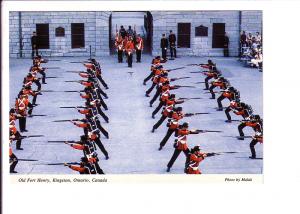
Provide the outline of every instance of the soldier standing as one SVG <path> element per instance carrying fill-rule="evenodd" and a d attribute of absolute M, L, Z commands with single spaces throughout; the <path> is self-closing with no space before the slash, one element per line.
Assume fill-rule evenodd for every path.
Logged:
<path fill-rule="evenodd" d="M 34 51 L 37 57 L 38 54 L 38 48 L 37 39 L 38 41 L 37 36 L 35 31 L 34 31 L 31 38 L 32 52 L 32 59 L 34 59 Z"/>
<path fill-rule="evenodd" d="M 229 57 L 229 38 L 226 32 L 225 31 L 224 40 L 224 57 Z"/>
<path fill-rule="evenodd" d="M 124 39 L 125 38 L 127 33 L 126 32 L 125 28 L 122 26 L 120 26 L 119 34 L 121 35 L 122 39 Z"/>
<path fill-rule="evenodd" d="M 18 162 L 18 160 L 17 155 L 16 157 L 14 153 L 13 153 L 11 145 L 12 141 L 10 141 L 9 152 L 9 157 L 10 169 L 10 173 L 17 173 L 15 170 L 15 168 Z"/>
<path fill-rule="evenodd" d="M 125 48 L 127 53 L 127 57 L 128 67 L 132 67 L 132 61 L 133 55 L 132 57 L 134 50 L 134 44 L 132 38 L 133 37 L 129 37 L 129 38 L 126 44 Z"/>
<path fill-rule="evenodd" d="M 140 63 L 141 61 L 141 55 L 144 47 L 143 43 L 143 39 L 141 38 L 140 34 L 138 34 L 136 40 L 136 59 L 137 63 Z"/>
<path fill-rule="evenodd" d="M 162 34 L 161 42 L 160 44 L 162 51 L 162 56 L 163 60 L 166 60 L 167 59 L 167 55 L 168 41 L 165 35 L 166 34 Z"/>
<path fill-rule="evenodd" d="M 186 159 L 188 162 L 189 150 L 189 149 L 187 145 L 187 135 L 192 134 L 199 134 L 199 131 L 193 130 L 188 130 L 188 123 L 184 122 L 179 128 L 176 135 L 177 135 L 177 138 L 174 145 L 175 149 L 173 154 L 168 164 L 167 165 L 167 172 L 170 172 L 170 170 L 176 160 L 181 152 L 184 152 L 185 155 L 187 159 Z M 187 166 L 187 163 L 186 164 Z"/>
<path fill-rule="evenodd" d="M 175 58 L 177 57 L 176 52 L 176 37 L 174 33 L 173 34 L 172 30 L 170 30 L 169 40 L 170 48 L 171 59 L 173 59 L 173 55 Z"/>
<path fill-rule="evenodd" d="M 119 35 L 116 39 L 115 44 L 116 50 L 117 48 L 118 59 L 118 63 L 122 63 L 123 61 L 123 40 L 121 35 Z"/>

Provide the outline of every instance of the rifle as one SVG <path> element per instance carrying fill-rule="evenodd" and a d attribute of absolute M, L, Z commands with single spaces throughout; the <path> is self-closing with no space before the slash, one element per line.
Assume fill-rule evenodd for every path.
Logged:
<path fill-rule="evenodd" d="M 191 73 L 203 73 L 208 71 L 195 71 L 193 72 L 188 72 Z"/>
<path fill-rule="evenodd" d="M 203 99 L 199 97 L 194 97 L 192 98 L 179 98 L 177 99 L 186 100 L 199 99 Z"/>
<path fill-rule="evenodd" d="M 60 61 L 62 60 L 56 59 L 46 59 L 49 61 Z"/>
<path fill-rule="evenodd" d="M 179 77 L 177 78 L 172 78 L 171 77 L 170 82 L 182 79 L 187 79 L 192 77 Z"/>
<path fill-rule="evenodd" d="M 71 80 L 67 81 L 63 81 L 66 82 L 75 82 L 80 83 L 84 80 Z"/>
<path fill-rule="evenodd" d="M 67 120 L 55 120 L 51 122 L 65 122 L 76 121 L 80 121 L 83 119 L 71 119 Z"/>
<path fill-rule="evenodd" d="M 184 114 L 185 117 L 189 117 L 197 115 L 207 114 L 211 114 L 209 113 L 188 113 Z"/>
<path fill-rule="evenodd" d="M 40 92 L 55 92 L 57 91 L 51 90 L 40 90 Z"/>
<path fill-rule="evenodd" d="M 179 68 L 169 69 L 165 70 L 169 72 L 172 71 L 179 70 L 184 68 L 186 67 L 177 67 Z"/>
<path fill-rule="evenodd" d="M 175 87 L 180 88 L 197 88 L 194 86 L 187 86 L 175 85 Z"/>
<path fill-rule="evenodd" d="M 249 122 L 249 120 L 242 120 L 232 119 L 229 121 L 234 122 L 241 122 L 239 123 Z M 226 121 L 228 121 L 227 119 Z"/>
<path fill-rule="evenodd" d="M 80 106 L 63 106 L 61 107 L 58 108 L 86 108 L 88 107 Z"/>
<path fill-rule="evenodd" d="M 82 72 L 86 73 L 88 72 L 82 71 L 66 71 L 64 72 L 73 73 L 82 73 Z"/>
<path fill-rule="evenodd" d="M 224 92 L 218 91 L 213 91 L 213 93 L 222 93 Z M 203 92 L 206 94 L 212 93 L 210 92 Z"/>
<path fill-rule="evenodd" d="M 20 138 L 22 139 L 27 138 L 40 137 L 44 137 L 44 135 L 29 135 L 25 136 L 21 136 Z"/>
<path fill-rule="evenodd" d="M 254 136 L 222 136 L 224 137 L 237 138 L 241 138 L 248 139 L 246 138 L 251 138 Z"/>
<path fill-rule="evenodd" d="M 85 61 L 81 62 L 77 61 L 72 61 L 74 62 L 68 62 L 71 63 L 92 63 L 89 61 Z"/>
<path fill-rule="evenodd" d="M 63 92 L 76 92 L 81 93 L 79 92 L 84 92 L 84 90 L 77 91 L 75 90 L 69 90 L 65 91 L 60 91 Z"/>
<path fill-rule="evenodd" d="M 67 164 L 76 165 L 80 165 L 80 163 L 76 162 L 70 162 L 66 163 L 55 163 L 41 164 L 42 165 L 63 165 Z"/>
<path fill-rule="evenodd" d="M 66 141 L 61 141 L 57 140 L 59 141 L 48 141 L 46 142 L 53 143 L 63 143 L 67 142 L 72 143 L 79 142 L 77 141 L 72 141 L 64 140 Z"/>
<path fill-rule="evenodd" d="M 44 67 L 44 69 L 62 69 L 59 67 Z"/>
<path fill-rule="evenodd" d="M 208 152 L 210 153 L 206 153 L 207 157 L 216 156 L 216 155 L 229 154 L 233 154 L 238 152 Z"/>
<path fill-rule="evenodd" d="M 195 64 L 188 64 L 185 66 L 200 66 L 202 64 L 197 64 L 193 63 Z"/>
<path fill-rule="evenodd" d="M 42 116 L 46 116 L 48 115 L 38 114 L 32 114 L 30 115 L 28 116 L 30 117 L 41 116 L 44 117 Z"/>
<path fill-rule="evenodd" d="M 197 132 L 202 133 L 208 132 L 215 133 L 219 133 L 223 131 L 220 131 L 208 130 L 204 130 L 196 129 Z"/>
<path fill-rule="evenodd" d="M 37 161 L 39 160 L 31 159 L 18 159 L 18 161 Z"/>
<path fill-rule="evenodd" d="M 54 77 L 46 77 L 46 79 L 52 79 L 56 78 L 60 78 L 62 77 L 58 77 L 52 76 Z"/>

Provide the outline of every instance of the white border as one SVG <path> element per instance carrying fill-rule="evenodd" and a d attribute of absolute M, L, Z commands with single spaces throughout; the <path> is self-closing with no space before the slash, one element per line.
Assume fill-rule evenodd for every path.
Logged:
<path fill-rule="evenodd" d="M 299 32 L 300 8 L 298 2 L 276 1 L 246 1 L 215 1 L 211 2 L 205 1 L 157 1 L 129 2 L 125 1 L 99 2 L 35 2 L 10 2 L 3 2 L 2 15 L 2 20 L 8 20 L 8 13 L 9 9 L 14 11 L 23 10 L 50 10 L 54 11 L 64 9 L 64 11 L 111 10 L 231 10 L 263 10 L 264 38 L 264 133 L 265 137 L 264 154 L 264 185 L 204 185 L 192 183 L 171 184 L 121 185 L 117 184 L 92 186 L 85 184 L 59 185 L 13 185 L 9 180 L 8 173 L 4 173 L 4 202 L 4 213 L 28 214 L 43 213 L 84 213 L 88 212 L 105 213 L 122 213 L 126 212 L 135 213 L 175 213 L 198 212 L 221 213 L 252 213 L 275 212 L 294 213 L 298 210 L 300 174 L 299 154 L 300 150 L 299 135 L 299 104 L 295 98 L 299 98 L 299 72 L 297 66 L 299 59 Z M 8 71 L 9 67 L 8 54 L 9 46 L 8 42 L 3 42 L 3 66 L 2 70 L 3 78 L 2 85 L 3 89 L 8 90 Z M 3 130 L 8 130 L 8 106 L 3 106 L 3 119 L 2 124 Z M 2 24 L 2 41 L 8 41 L 8 21 Z M 2 103 L 5 104 L 9 94 L 3 94 Z M 8 144 L 3 141 L 4 151 L 8 151 Z M 86 201 L 91 202 L 95 207 L 88 208 Z M 8 139 L 8 134 L 4 131 L 4 139 Z M 4 160 L 8 159 L 8 154 L 4 152 Z M 4 170 L 8 171 L 7 166 L 4 165 Z"/>

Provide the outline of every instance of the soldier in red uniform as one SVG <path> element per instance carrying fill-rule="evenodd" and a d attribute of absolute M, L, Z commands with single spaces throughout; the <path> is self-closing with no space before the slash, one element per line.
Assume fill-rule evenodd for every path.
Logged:
<path fill-rule="evenodd" d="M 146 91 L 145 95 L 146 97 L 150 97 L 150 95 L 149 95 L 151 92 L 159 82 L 160 78 L 163 76 L 167 77 L 167 73 L 164 71 L 162 66 L 159 66 L 157 67 L 153 70 L 154 74 L 153 72 L 152 84 L 150 88 Z"/>
<path fill-rule="evenodd" d="M 206 153 L 201 153 L 200 150 L 200 146 L 195 146 L 195 147 L 191 149 L 191 154 L 190 154 L 188 163 L 186 171 L 187 174 L 202 174 L 200 170 L 199 171 L 199 166 L 200 162 L 204 160 L 207 155 Z"/>
<path fill-rule="evenodd" d="M 36 103 L 37 95 L 42 93 L 38 92 L 36 92 L 32 90 L 30 85 L 26 86 L 24 86 L 21 91 L 20 93 L 26 95 L 30 96 L 29 95 L 33 97 L 32 101 L 32 105 L 34 105 L 35 107 Z"/>
<path fill-rule="evenodd" d="M 133 43 L 132 37 L 129 37 L 127 42 L 125 46 L 126 51 L 127 55 L 127 57 L 128 67 L 132 67 L 133 54 L 135 49 L 134 46 L 134 41 Z"/>
<path fill-rule="evenodd" d="M 255 146 L 258 142 L 263 143 L 263 136 L 262 132 L 257 131 L 256 133 L 255 131 L 255 135 L 252 138 L 252 140 L 249 145 L 250 146 L 251 156 L 248 158 L 252 159 L 256 159 L 256 155 Z"/>
<path fill-rule="evenodd" d="M 124 47 L 123 40 L 120 34 L 118 37 L 117 35 L 115 42 L 115 46 L 117 50 L 118 59 L 118 63 L 122 63 L 123 61 L 123 51 Z"/>
<path fill-rule="evenodd" d="M 28 73 L 28 75 L 24 78 L 23 83 L 25 86 L 30 85 L 31 87 L 32 83 L 35 83 L 37 87 L 37 90 L 40 91 L 41 89 L 41 84 L 39 80 L 36 76 L 37 72 L 35 71 L 30 71 L 32 72 Z"/>
<path fill-rule="evenodd" d="M 10 137 L 11 141 L 15 140 L 16 142 L 16 149 L 19 150 L 23 150 L 23 148 L 21 148 L 22 139 L 20 134 L 16 127 L 15 126 L 14 121 L 10 121 L 9 129 L 10 131 Z"/>
<path fill-rule="evenodd" d="M 65 163 L 64 165 L 75 171 L 79 172 L 79 174 L 92 174 L 91 169 L 92 171 L 92 168 L 88 161 L 87 157 L 83 157 L 82 156 L 81 161 L 79 165 L 73 165 Z"/>
<path fill-rule="evenodd" d="M 28 96 L 23 94 L 19 94 L 18 98 L 16 100 L 15 104 L 15 108 L 17 115 L 19 119 L 19 127 L 21 132 L 27 132 L 26 127 L 26 120 L 27 114 L 30 115 L 31 115 L 33 107 L 31 103 L 29 101 Z"/>
<path fill-rule="evenodd" d="M 226 108 L 225 112 L 227 119 L 225 122 L 231 122 L 231 117 L 229 113 L 231 111 L 235 112 L 234 113 L 234 114 L 242 116 L 243 118 L 244 119 L 248 117 L 252 114 L 253 110 L 252 110 L 251 106 L 248 105 L 242 102 L 241 102 L 237 99 L 238 100 L 233 100 L 231 101 L 229 106 Z"/>
<path fill-rule="evenodd" d="M 217 99 L 218 107 L 218 111 L 223 111 L 223 107 L 221 101 L 226 98 L 230 100 L 228 101 L 236 100 L 240 98 L 240 94 L 238 90 L 231 86 L 229 86 L 229 87 L 225 89 Z"/>
<path fill-rule="evenodd" d="M 198 65 L 200 65 L 200 67 L 207 69 L 212 70 L 213 67 L 216 67 L 216 65 L 210 58 L 207 62 L 207 64 L 202 63 Z"/>
<path fill-rule="evenodd" d="M 256 132 L 262 132 L 263 128 L 263 122 L 259 115 L 251 115 L 249 118 L 249 120 L 243 121 L 241 123 L 238 127 L 238 129 L 240 137 L 237 139 L 242 140 L 244 140 L 244 136 L 243 129 L 248 126 L 249 127 L 250 127 Z"/>
<path fill-rule="evenodd" d="M 219 78 L 215 80 L 212 83 L 211 81 L 211 86 L 209 88 L 210 94 L 211 92 L 212 98 L 210 99 L 215 99 L 215 94 L 213 90 L 214 88 L 218 87 L 223 90 L 230 86 L 230 84 L 228 80 L 223 77 L 219 77 Z"/>
<path fill-rule="evenodd" d="M 168 164 L 167 165 L 167 172 L 170 172 L 170 170 L 177 158 L 181 152 L 185 152 L 184 153 L 188 161 L 189 150 L 187 144 L 187 135 L 192 134 L 199 134 L 200 132 L 196 130 L 188 130 L 188 123 L 183 123 L 182 126 L 180 126 L 176 134 L 177 136 L 177 138 L 174 145 L 175 149 L 173 154 Z"/>
<path fill-rule="evenodd" d="M 172 116 L 172 112 L 175 105 L 178 104 L 182 103 L 185 101 L 183 100 L 175 100 L 175 94 L 174 96 L 166 101 L 166 105 L 163 109 L 161 118 L 158 121 L 153 127 L 152 129 L 152 133 L 154 133 L 155 129 L 157 129 L 164 121 L 167 117 L 171 117 Z"/>
<path fill-rule="evenodd" d="M 220 77 L 221 73 L 214 65 L 210 65 L 208 64 L 209 71 L 203 72 L 204 75 L 208 77 L 205 78 L 205 89 L 203 90 L 209 90 L 209 85 L 208 81 L 213 78 L 216 79 L 219 77 Z"/>
<path fill-rule="evenodd" d="M 143 40 L 140 35 L 141 34 L 137 34 L 136 43 L 136 57 L 137 63 L 140 63 L 141 61 L 141 55 L 144 47 Z"/>
<path fill-rule="evenodd" d="M 168 77 L 168 72 L 164 70 L 162 70 L 162 73 L 158 79 L 158 82 L 156 88 L 157 89 L 155 94 L 151 100 L 150 102 L 150 106 L 151 108 L 153 104 L 160 95 L 161 95 L 162 91 L 162 86 L 166 83 L 171 83 L 169 82 L 173 80 L 171 79 L 170 81 Z M 179 88 L 177 87 L 171 87 L 165 86 L 164 89 L 165 90 L 172 88 L 172 89 Z"/>
<path fill-rule="evenodd" d="M 152 114 L 152 118 L 154 118 L 155 115 L 161 108 L 162 107 L 166 105 L 167 105 L 167 100 L 168 102 L 169 98 L 173 99 L 175 98 L 175 94 L 174 93 L 171 97 L 170 92 L 170 90 L 178 89 L 180 87 L 176 86 L 170 86 L 169 81 L 165 81 L 167 82 L 163 83 L 161 87 L 160 102 L 156 109 L 154 110 Z M 152 106 L 151 102 L 150 105 L 151 106 Z"/>
<path fill-rule="evenodd" d="M 93 74 L 94 78 L 95 76 L 105 88 L 106 89 L 108 89 L 108 85 L 107 84 L 104 80 L 102 76 L 102 72 L 101 68 L 100 63 L 95 60 L 97 59 L 91 59 L 91 62 L 93 63 L 85 63 L 84 66 L 87 67 L 87 71 L 89 74 Z"/>
<path fill-rule="evenodd" d="M 11 145 L 12 141 L 10 139 L 9 152 L 9 157 L 10 169 L 10 173 L 17 173 L 15 170 L 15 168 L 18 162 L 18 158 L 17 157 L 13 152 Z"/>
<path fill-rule="evenodd" d="M 184 117 L 184 113 L 182 111 L 182 107 L 177 107 L 172 111 L 171 118 L 169 120 L 167 125 L 168 129 L 168 130 L 165 136 L 160 143 L 160 146 L 158 150 L 162 150 L 162 149 L 165 145 L 172 134 L 177 131 L 177 130 L 179 126 L 179 120 L 180 120 Z"/>

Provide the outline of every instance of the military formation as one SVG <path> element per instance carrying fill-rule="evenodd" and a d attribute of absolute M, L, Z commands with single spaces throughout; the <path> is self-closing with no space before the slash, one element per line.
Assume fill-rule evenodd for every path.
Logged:
<path fill-rule="evenodd" d="M 219 155 L 223 152 L 212 152 L 206 153 L 202 152 L 200 146 L 196 146 L 190 149 L 187 142 L 189 134 L 201 134 L 210 132 L 217 133 L 222 132 L 217 130 L 202 130 L 190 128 L 189 122 L 184 122 L 184 118 L 204 114 L 211 114 L 206 112 L 185 113 L 180 105 L 186 101 L 194 99 L 202 99 L 197 97 L 184 98 L 180 97 L 176 97 L 175 91 L 183 87 L 192 88 L 196 87 L 171 84 L 172 82 L 190 77 L 184 77 L 170 78 L 169 74 L 172 70 L 183 69 L 183 67 L 172 69 L 164 69 L 162 64 L 167 62 L 167 60 L 157 55 L 152 61 L 149 75 L 142 81 L 145 86 L 150 79 L 152 82 L 150 88 L 145 93 L 145 97 L 150 97 L 151 92 L 155 89 L 156 91 L 152 98 L 149 102 L 149 106 L 152 107 L 155 101 L 159 99 L 159 103 L 152 113 L 152 118 L 155 119 L 156 114 L 161 110 L 161 115 L 159 119 L 153 126 L 151 132 L 154 133 L 166 120 L 166 125 L 168 129 L 164 138 L 160 141 L 158 149 L 160 151 L 163 149 L 169 139 L 173 134 L 176 138 L 174 144 L 174 152 L 167 164 L 167 172 L 170 172 L 173 165 L 182 151 L 186 157 L 185 167 L 183 165 L 183 171 L 188 174 L 201 174 L 199 167 L 199 163 L 207 157 Z M 256 154 L 254 146 L 259 142 L 263 143 L 262 126 L 262 120 L 259 115 L 254 114 L 250 105 L 240 101 L 240 94 L 238 90 L 231 85 L 229 81 L 225 78 L 212 60 L 208 60 L 207 64 L 190 64 L 186 66 L 196 66 L 205 70 L 190 72 L 193 73 L 200 73 L 204 75 L 204 82 L 197 82 L 205 84 L 204 90 L 208 91 L 203 93 L 211 93 L 211 99 L 216 99 L 216 94 L 220 94 L 217 100 L 217 111 L 223 111 L 225 108 L 225 114 L 227 118 L 226 123 L 232 123 L 230 112 L 242 117 L 242 120 L 239 120 L 238 130 L 239 134 L 238 139 L 243 140 L 246 138 L 253 138 L 250 143 L 251 159 L 256 159 Z M 254 136 L 245 136 L 242 130 L 246 127 L 252 127 L 254 131 Z M 221 102 L 225 99 L 230 100 L 230 105 L 224 108 Z"/>
<path fill-rule="evenodd" d="M 128 27 L 130 28 L 126 31 L 123 26 L 121 26 L 119 31 L 116 30 L 115 45 L 115 46 L 117 53 L 118 59 L 118 63 L 123 63 L 123 57 L 125 57 L 128 65 L 128 67 L 132 67 L 134 52 L 136 55 L 136 61 L 137 63 L 141 63 L 142 52 L 144 48 L 144 43 L 143 38 L 139 35 L 141 34 L 136 34 L 136 31 L 131 29 L 131 26 Z"/>
<path fill-rule="evenodd" d="M 13 152 L 12 143 L 15 142 L 17 150 L 24 150 L 21 146 L 23 138 L 38 137 L 43 137 L 43 135 L 34 135 L 24 136 L 19 133 L 27 132 L 26 125 L 27 118 L 38 116 L 47 116 L 45 115 L 35 115 L 31 113 L 36 105 L 37 97 L 43 93 L 52 92 L 78 92 L 83 101 L 83 106 L 62 106 L 59 108 L 73 108 L 77 110 L 78 114 L 85 117 L 81 119 L 77 119 L 57 120 L 52 122 L 70 122 L 77 127 L 82 129 L 83 133 L 78 141 L 48 141 L 49 144 L 54 143 L 64 143 L 74 149 L 82 150 L 83 156 L 79 162 L 65 163 L 62 164 L 73 170 L 77 171 L 81 174 L 104 174 L 103 170 L 100 168 L 98 155 L 96 151 L 98 146 L 107 161 L 109 159 L 109 155 L 100 139 L 100 134 L 109 139 L 109 133 L 102 125 L 101 119 L 108 123 L 110 118 L 103 112 L 109 109 L 104 100 L 109 98 L 102 88 L 108 89 L 108 87 L 101 74 L 102 70 L 100 65 L 94 58 L 82 63 L 85 67 L 87 71 L 65 71 L 75 73 L 80 76 L 83 80 L 69 81 L 64 82 L 74 82 L 78 83 L 83 87 L 76 91 L 64 91 L 42 90 L 42 85 L 46 84 L 46 79 L 51 77 L 46 76 L 47 69 L 60 69 L 57 67 L 42 67 L 40 63 L 46 63 L 49 61 L 38 55 L 33 58 L 33 65 L 24 79 L 22 87 L 15 102 L 15 107 L 10 109 L 9 116 L 10 127 L 10 147 L 9 151 L 10 163 L 10 173 L 16 173 L 15 168 L 19 160 Z M 19 120 L 19 129 L 17 129 L 16 120 Z M 35 85 L 36 89 L 32 90 L 32 85 Z M 34 161 L 27 159 L 20 159 L 26 161 Z M 52 163 L 48 165 L 56 165 Z"/>
<path fill-rule="evenodd" d="M 83 155 L 80 159 L 80 162 L 64 163 L 65 166 L 81 174 L 104 174 L 104 173 L 100 166 L 97 150 L 98 147 L 107 161 L 109 159 L 109 155 L 100 138 L 103 136 L 109 139 L 109 132 L 103 127 L 102 120 L 109 124 L 109 117 L 103 112 L 108 110 L 108 107 L 104 100 L 109 98 L 104 90 L 109 88 L 102 76 L 102 70 L 99 62 L 94 59 L 90 59 L 82 63 L 86 70 L 87 71 L 65 71 L 77 74 L 83 80 L 78 80 L 64 81 L 70 83 L 79 83 L 80 87 L 78 91 L 64 91 L 67 92 L 79 92 L 79 96 L 82 98 L 83 106 L 62 106 L 59 108 L 75 109 L 79 115 L 84 117 L 81 119 L 75 119 L 57 120 L 52 122 L 70 122 L 75 126 L 82 130 L 82 134 L 77 141 L 47 141 L 50 143 L 64 143 L 72 149 L 81 150 Z"/>
<path fill-rule="evenodd" d="M 16 173 L 15 168 L 19 160 L 14 153 L 12 144 L 15 142 L 16 146 L 16 150 L 23 150 L 22 145 L 22 140 L 27 138 L 36 137 L 42 137 L 42 135 L 28 135 L 30 136 L 21 135 L 21 133 L 28 132 L 27 128 L 26 130 L 27 119 L 36 116 L 45 116 L 43 115 L 34 115 L 33 112 L 34 108 L 39 104 L 36 104 L 37 98 L 38 96 L 42 95 L 41 90 L 42 84 L 46 84 L 46 71 L 49 69 L 58 69 L 55 67 L 42 67 L 42 63 L 47 63 L 48 61 L 44 59 L 39 55 L 38 55 L 33 58 L 33 64 L 30 68 L 28 74 L 24 78 L 22 87 L 17 96 L 15 100 L 15 106 L 9 110 L 9 130 L 10 142 L 9 151 L 10 173 Z M 16 123 L 17 119 L 19 123 L 19 130 L 17 127 Z M 35 87 L 35 90 L 32 88 Z"/>
<path fill-rule="evenodd" d="M 190 148 L 188 141 L 189 135 L 195 135 L 209 133 L 219 134 L 223 131 L 216 130 L 205 130 L 193 128 L 191 124 L 185 121 L 185 118 L 212 113 L 209 112 L 186 112 L 181 105 L 190 100 L 203 99 L 199 97 L 177 97 L 176 91 L 186 88 L 197 88 L 196 86 L 180 84 L 181 80 L 192 78 L 188 76 L 172 77 L 174 71 L 183 69 L 187 66 L 196 66 L 198 70 L 189 73 L 198 73 L 203 75 L 203 81 L 196 84 L 204 84 L 204 94 L 210 94 L 210 99 L 216 99 L 216 111 L 225 111 L 226 123 L 239 122 L 237 129 L 240 136 L 230 136 L 242 141 L 251 137 L 250 148 L 250 159 L 257 159 L 255 149 L 256 143 L 263 143 L 263 122 L 261 116 L 254 113 L 250 105 L 241 101 L 240 92 L 225 78 L 212 60 L 199 64 L 189 64 L 179 68 L 165 69 L 164 65 L 169 59 L 158 56 L 152 59 L 149 75 L 148 74 L 142 82 L 145 88 L 150 81 L 149 87 L 145 92 L 145 98 L 151 98 L 148 105 L 155 108 L 150 116 L 154 119 L 159 118 L 153 125 L 151 132 L 155 134 L 164 123 L 168 128 L 166 134 L 158 144 L 158 153 L 166 146 L 172 135 L 176 136 L 173 145 L 174 151 L 166 165 L 166 171 L 170 172 L 174 164 L 181 153 L 185 154 L 186 160 L 182 171 L 188 174 L 202 174 L 199 165 L 205 158 L 223 154 L 227 152 L 203 152 L 199 145 Z M 100 166 L 97 148 L 102 152 L 104 159 L 109 160 L 109 155 L 101 139 L 102 135 L 109 140 L 109 132 L 104 128 L 103 123 L 109 123 L 109 117 L 104 113 L 109 109 L 104 99 L 109 99 L 106 91 L 109 87 L 103 78 L 100 63 L 95 59 L 90 58 L 86 61 L 80 62 L 86 71 L 65 71 L 77 75 L 82 79 L 65 81 L 65 84 L 76 83 L 80 86 L 79 90 L 62 92 L 76 92 L 82 99 L 82 106 L 59 106 L 65 109 L 74 109 L 84 118 L 78 119 L 71 119 L 57 120 L 52 122 L 69 122 L 83 131 L 78 140 L 47 141 L 50 143 L 63 143 L 71 149 L 82 150 L 82 155 L 79 162 L 63 163 L 58 163 L 82 174 L 105 174 Z M 38 55 L 33 58 L 33 63 L 23 81 L 23 85 L 16 99 L 14 107 L 10 109 L 9 125 L 10 131 L 10 173 L 16 173 L 15 168 L 19 160 L 14 153 L 12 145 L 14 141 L 18 150 L 23 150 L 21 140 L 32 137 L 42 137 L 42 135 L 20 135 L 27 131 L 26 124 L 27 119 L 36 116 L 46 116 L 33 114 L 34 107 L 38 105 L 37 98 L 45 92 L 59 92 L 51 90 L 42 90 L 42 85 L 47 84 L 46 79 L 56 78 L 47 76 L 47 69 L 60 69 L 56 67 L 43 67 L 42 63 L 49 62 Z M 141 62 L 141 53 L 143 49 L 143 39 L 132 31 L 127 31 L 122 27 L 117 33 L 115 44 L 118 52 L 118 62 L 123 63 L 123 54 L 127 59 L 128 66 L 132 67 L 133 52 L 136 52 L 137 62 Z M 253 136 L 245 136 L 243 130 L 246 126 L 252 128 L 254 132 Z M 223 107 L 223 102 L 226 98 L 230 102 L 229 106 Z M 232 113 L 242 119 L 236 120 L 232 119 Z M 16 125 L 17 119 L 19 123 L 19 129 Z"/>

